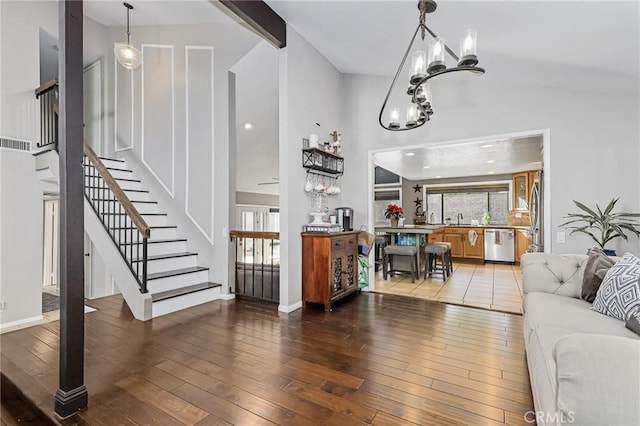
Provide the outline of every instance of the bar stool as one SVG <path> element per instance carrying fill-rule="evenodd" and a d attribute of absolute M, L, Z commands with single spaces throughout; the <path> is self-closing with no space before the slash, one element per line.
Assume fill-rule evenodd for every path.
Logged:
<path fill-rule="evenodd" d="M 453 272 L 453 266 L 451 252 L 451 243 L 449 242 L 434 242 L 433 244 L 446 246 L 448 249 L 444 256 L 444 263 L 447 268 L 448 272 L 448 276 L 451 276 Z"/>
<path fill-rule="evenodd" d="M 388 274 L 403 273 L 411 273 L 412 283 L 415 283 L 415 280 L 418 276 L 418 266 L 417 257 L 418 249 L 414 246 L 409 246 L 389 245 L 384 248 L 383 274 L 386 281 Z M 403 270 L 394 269 L 394 258 L 397 256 L 409 257 L 411 271 Z M 389 265 L 391 268 L 389 271 Z"/>
<path fill-rule="evenodd" d="M 445 245 L 435 244 L 429 244 L 425 246 L 425 254 L 427 257 L 427 265 L 425 269 L 424 277 L 425 279 L 433 273 L 437 272 L 441 272 L 442 274 L 443 281 L 446 281 L 448 274 L 449 267 L 445 263 L 445 257 L 447 252 L 450 252 L 450 248 Z M 439 266 L 438 264 L 438 257 L 439 255 L 442 261 Z"/>
<path fill-rule="evenodd" d="M 382 266 L 384 261 L 384 249 L 390 242 L 390 236 L 386 235 L 377 235 L 375 238 L 375 272 L 378 272 L 380 266 Z"/>

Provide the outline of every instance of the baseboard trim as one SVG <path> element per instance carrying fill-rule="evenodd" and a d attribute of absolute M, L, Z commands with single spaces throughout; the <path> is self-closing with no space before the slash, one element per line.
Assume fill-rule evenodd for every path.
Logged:
<path fill-rule="evenodd" d="M 284 305 L 280 305 L 278 306 L 278 310 L 279 312 L 288 313 L 292 312 L 298 309 L 302 308 L 302 301 L 300 301 L 288 306 Z"/>
<path fill-rule="evenodd" d="M 40 315 L 36 316 L 20 320 L 0 324 L 0 331 L 11 327 L 15 327 L 24 325 L 35 322 L 41 321 L 44 319 L 44 315 Z"/>
<path fill-rule="evenodd" d="M 220 299 L 225 300 L 231 300 L 235 299 L 235 295 L 234 293 L 230 293 L 228 294 L 222 294 L 220 295 Z"/>

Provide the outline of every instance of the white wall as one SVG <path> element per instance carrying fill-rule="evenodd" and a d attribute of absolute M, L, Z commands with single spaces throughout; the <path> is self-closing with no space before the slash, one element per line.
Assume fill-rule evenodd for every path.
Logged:
<path fill-rule="evenodd" d="M 108 153 L 116 158 L 125 158 L 132 166 L 163 212 L 169 213 L 169 222 L 177 224 L 179 234 L 188 238 L 188 250 L 199 253 L 199 265 L 210 267 L 210 280 L 223 284 L 223 293 L 228 294 L 229 239 L 222 231 L 229 229 L 229 206 L 231 201 L 229 175 L 234 170 L 230 166 L 229 137 L 228 70 L 259 42 L 259 38 L 235 23 L 202 25 L 149 26 L 132 28 L 133 40 L 137 48 L 143 44 L 167 46 L 158 57 L 156 48 L 146 48 L 147 56 L 143 60 L 146 73 L 144 110 L 142 99 L 142 67 L 133 71 L 133 121 L 129 110 L 126 117 L 121 111 L 117 111 L 119 147 L 127 146 L 133 141 L 133 149 L 115 152 L 113 120 L 109 122 L 110 141 Z M 106 68 L 118 69 L 117 86 L 113 74 L 109 76 L 109 83 L 118 97 L 118 107 L 131 102 L 131 86 L 120 66 L 114 68 L 114 59 L 111 53 Z M 204 76 L 192 61 L 194 52 L 200 52 L 198 63 L 203 64 L 210 58 L 209 50 L 189 50 L 191 68 L 187 77 L 185 54 L 186 46 L 213 47 L 213 77 L 208 70 Z M 202 111 L 210 110 L 211 102 L 209 87 L 202 90 L 201 104 L 193 104 L 193 86 L 196 79 L 202 83 L 213 79 L 213 118 L 210 113 L 202 115 Z M 110 28 L 111 43 L 122 40 L 122 28 Z M 149 78 L 152 74 L 168 83 L 161 91 Z M 186 112 L 186 84 L 191 84 L 189 121 Z M 147 118 L 167 113 L 167 119 L 151 123 Z M 108 107 L 111 116 L 116 113 L 112 97 Z M 148 164 L 143 166 L 141 145 L 144 130 L 144 161 Z M 189 152 L 186 140 L 187 125 L 189 128 Z M 186 212 L 187 196 L 187 184 L 189 197 L 188 216 Z M 134 123 L 132 141 L 129 126 Z M 143 110 L 147 121 L 143 130 Z M 173 48 L 172 61 L 169 47 Z M 127 130 L 121 133 L 121 126 Z"/>
<path fill-rule="evenodd" d="M 626 91 L 614 90 L 598 90 L 598 84 L 591 85 L 589 90 L 568 89 L 549 75 L 541 73 L 538 81 L 525 81 L 521 84 L 503 82 L 499 70 L 488 70 L 484 77 L 467 76 L 469 81 L 455 84 L 443 79 L 436 87 L 433 83 L 435 112 L 430 123 L 418 129 L 407 132 L 390 132 L 381 128 L 377 122 L 380 107 L 391 79 L 373 76 L 345 75 L 345 135 L 344 154 L 346 158 L 358 158 L 353 167 L 347 169 L 344 189 L 350 190 L 356 215 L 356 223 L 366 222 L 367 202 L 367 152 L 371 150 L 420 144 L 426 144 L 541 129 L 550 129 L 550 152 L 551 164 L 544 164 L 545 172 L 550 176 L 551 216 L 544 226 L 551 226 L 554 237 L 551 246 L 553 252 L 584 252 L 593 244 L 581 236 L 568 236 L 565 244 L 555 243 L 555 233 L 565 214 L 577 211 L 571 200 L 575 199 L 590 205 L 605 205 L 613 197 L 622 197 L 618 207 L 626 211 L 640 212 L 640 200 L 637 187 L 640 181 L 640 169 L 637 164 L 640 149 L 638 119 L 640 112 L 638 81 L 628 86 Z M 640 252 L 640 243 L 632 236 L 629 243 L 619 242 L 616 249 Z M 511 71 L 518 70 L 518 64 L 514 63 Z M 502 69 L 502 76 L 510 71 Z"/>
<path fill-rule="evenodd" d="M 0 5 L 2 20 L 0 27 L 1 37 L 0 55 L 2 59 L 1 64 L 2 69 L 0 87 L 1 101 L 0 134 L 4 136 L 30 140 L 35 143 L 40 138 L 38 125 L 39 115 L 38 103 L 33 92 L 40 84 L 39 45 L 40 27 L 57 38 L 58 30 L 57 14 L 58 8 L 56 2 L 45 1 L 37 2 L 1 1 Z M 19 58 L 19 65 L 8 58 Z"/>
<path fill-rule="evenodd" d="M 310 222 L 310 205 L 304 192 L 305 172 L 301 164 L 302 138 L 308 137 L 309 133 L 318 133 L 322 140 L 329 138 L 329 133 L 335 130 L 341 131 L 342 105 L 342 74 L 290 26 L 287 29 L 287 47 L 280 51 L 279 71 L 280 75 L 280 132 L 279 160 L 280 168 L 280 237 L 281 245 L 280 310 L 286 312 L 293 310 L 300 306 L 301 296 L 302 259 L 300 234 L 303 224 Z M 343 199 L 349 199 L 351 191 L 343 191 L 342 196 L 331 200 L 330 208 L 338 207 Z M 352 167 L 352 157 L 346 157 L 345 169 Z M 314 123 L 320 123 L 320 129 Z"/>
<path fill-rule="evenodd" d="M 43 242 L 43 187 L 37 178 L 34 158 L 28 153 L 17 153 L 1 150 L 2 157 L 0 182 L 2 186 L 0 215 L 2 215 L 2 244 L 4 249 L 0 257 L 2 268 L 0 289 L 7 297 L 7 309 L 2 316 L 2 323 L 19 321 L 41 315 L 42 260 Z M 57 38 L 58 31 L 58 3 L 50 1 L 0 1 L 0 135 L 32 141 L 34 147 L 40 139 L 39 124 L 39 105 L 33 92 L 40 84 L 40 29 Z M 107 32 L 105 27 L 85 17 L 84 24 L 84 64 L 87 65 L 104 56 L 108 47 L 106 40 Z M 18 65 L 12 58 L 19 58 Z"/>
<path fill-rule="evenodd" d="M 42 310 L 41 294 L 42 290 L 43 203 L 41 186 L 35 172 L 35 158 L 28 152 L 14 151 L 0 148 L 0 300 L 5 301 L 5 309 L 0 315 L 0 324 L 5 325 L 12 323 L 16 324 L 41 318 Z"/>
<path fill-rule="evenodd" d="M 40 84 L 40 28 L 56 39 L 58 35 L 58 3 L 50 1 L 0 1 L 1 14 L 0 37 L 1 74 L 0 89 L 1 100 L 0 117 L 0 135 L 29 140 L 35 143 L 40 140 L 39 127 L 39 105 L 33 92 Z M 88 18 L 84 18 L 84 66 L 88 65 L 103 56 L 108 49 L 106 28 Z M 19 58 L 19 65 L 14 61 L 10 58 Z"/>
<path fill-rule="evenodd" d="M 236 204 L 241 205 L 245 204 L 250 205 L 258 205 L 278 207 L 279 205 L 279 196 L 277 195 L 259 193 L 245 192 L 236 191 Z"/>

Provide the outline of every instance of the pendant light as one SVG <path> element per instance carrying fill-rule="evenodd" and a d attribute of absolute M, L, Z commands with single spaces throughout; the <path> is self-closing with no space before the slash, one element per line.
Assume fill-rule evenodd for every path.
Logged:
<path fill-rule="evenodd" d="M 460 58 L 445 44 L 444 38 L 438 36 L 425 25 L 426 15 L 435 11 L 437 7 L 436 0 L 418 0 L 419 23 L 411 40 L 390 87 L 379 113 L 379 124 L 387 130 L 396 131 L 405 131 L 420 127 L 429 121 L 434 112 L 432 106 L 432 93 L 428 80 L 443 74 L 464 71 L 479 75 L 484 74 L 485 70 L 477 66 L 478 62 L 477 54 L 477 32 L 473 30 L 468 30 L 464 32 L 460 45 Z M 383 123 L 383 115 L 388 101 L 415 42 L 418 32 L 423 43 L 427 32 L 433 39 L 427 43 L 428 50 L 417 50 L 411 53 L 407 94 L 411 103 L 406 109 L 406 122 L 401 126 L 399 107 L 393 107 L 389 116 L 388 124 Z M 445 63 L 445 53 L 456 62 L 456 66 L 447 67 Z"/>
<path fill-rule="evenodd" d="M 130 42 L 129 13 L 134 7 L 130 4 L 125 2 L 123 4 L 127 10 L 127 43 L 115 43 L 114 49 L 114 53 L 117 60 L 124 68 L 131 70 L 137 68 L 142 63 L 142 52 L 133 46 Z"/>

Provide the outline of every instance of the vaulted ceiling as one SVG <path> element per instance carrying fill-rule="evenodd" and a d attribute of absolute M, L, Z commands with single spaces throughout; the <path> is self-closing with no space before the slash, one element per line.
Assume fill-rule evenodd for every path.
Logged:
<path fill-rule="evenodd" d="M 435 13 L 427 15 L 427 25 L 446 40 L 448 45 L 456 52 L 459 38 L 464 29 L 473 28 L 478 31 L 478 54 L 481 66 L 487 69 L 486 77 L 499 84 L 542 84 L 567 90 L 640 92 L 640 60 L 640 1 L 471 1 L 441 0 Z M 337 68 L 344 73 L 391 75 L 395 72 L 418 21 L 417 0 L 265 0 L 269 5 Z M 214 3 L 206 0 L 180 1 L 139 1 L 132 1 L 136 9 L 132 16 L 132 25 L 186 24 L 220 22 L 231 22 L 231 18 Z M 247 121 L 263 122 L 277 103 L 277 93 L 270 89 L 273 99 L 243 106 L 238 98 L 238 136 L 247 140 L 241 146 L 259 147 L 263 155 L 270 155 L 277 162 L 277 126 L 273 125 L 247 132 L 241 126 Z M 85 10 L 88 16 L 107 26 L 123 26 L 126 15 L 120 1 L 87 0 Z M 532 156 L 531 144 L 507 147 L 507 141 L 495 155 L 498 165 L 516 170 Z M 255 183 L 266 181 L 277 175 L 276 170 L 261 170 L 252 163 L 243 175 L 251 181 L 237 183 L 248 190 L 275 192 L 278 185 L 257 187 Z M 414 157 L 404 157 L 403 151 L 398 150 L 392 162 L 390 153 L 383 155 L 395 171 L 405 175 L 417 176 L 421 151 Z M 258 83 L 259 78 L 269 78 L 272 86 L 275 73 L 255 73 L 251 84 Z M 515 153 L 510 166 L 508 152 Z M 478 167 L 479 174 L 490 171 Z M 408 167 L 403 173 L 397 167 Z M 262 104 L 265 114 L 259 112 Z"/>

